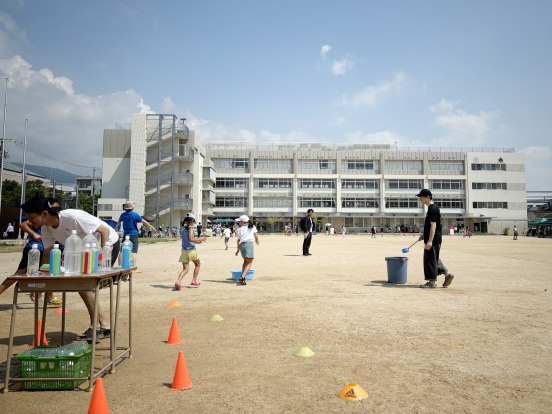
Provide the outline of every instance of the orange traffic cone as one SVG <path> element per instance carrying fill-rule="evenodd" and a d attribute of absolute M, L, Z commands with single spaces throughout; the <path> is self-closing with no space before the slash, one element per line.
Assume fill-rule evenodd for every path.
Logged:
<path fill-rule="evenodd" d="M 192 385 L 187 368 L 184 356 L 183 351 L 179 351 L 173 382 L 171 387 L 171 391 L 191 389 Z"/>
<path fill-rule="evenodd" d="M 173 318 L 172 324 L 169 336 L 167 342 L 167 344 L 182 344 L 182 343 L 176 318 Z"/>
<path fill-rule="evenodd" d="M 63 309 L 62 307 L 58 307 L 55 311 L 52 312 L 55 314 L 59 314 L 63 313 L 62 309 Z M 65 313 L 67 313 L 70 311 L 67 309 L 65 309 Z"/>
<path fill-rule="evenodd" d="M 38 338 L 40 338 L 42 334 L 43 339 L 41 340 L 43 341 L 39 341 L 41 346 L 47 346 L 48 344 L 47 339 L 46 341 L 45 333 L 42 332 L 42 320 L 39 320 L 38 323 Z M 34 348 L 35 346 L 35 338 L 33 338 L 33 341 L 31 347 Z"/>
<path fill-rule="evenodd" d="M 109 410 L 105 394 L 102 378 L 98 378 L 95 383 L 93 393 L 88 412 L 88 414 L 109 414 Z"/>

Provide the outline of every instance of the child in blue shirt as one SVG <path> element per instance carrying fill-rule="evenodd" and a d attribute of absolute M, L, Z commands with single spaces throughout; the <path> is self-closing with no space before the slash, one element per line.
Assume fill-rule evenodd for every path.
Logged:
<path fill-rule="evenodd" d="M 182 249 L 179 261 L 182 262 L 183 268 L 178 277 L 177 281 L 175 281 L 175 290 L 181 290 L 181 282 L 184 276 L 188 273 L 189 267 L 189 262 L 192 261 L 195 266 L 191 285 L 198 286 L 201 284 L 196 280 L 200 269 L 200 261 L 195 247 L 195 243 L 201 243 L 206 241 L 206 237 L 202 237 L 194 238 L 193 224 L 195 223 L 195 216 L 192 214 L 187 214 L 184 220 L 183 226 L 180 231 L 180 233 L 182 240 Z"/>

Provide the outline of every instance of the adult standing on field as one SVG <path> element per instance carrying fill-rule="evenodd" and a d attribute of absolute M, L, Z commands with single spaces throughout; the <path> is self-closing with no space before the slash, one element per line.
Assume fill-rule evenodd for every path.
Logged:
<path fill-rule="evenodd" d="M 424 274 L 426 283 L 419 286 L 422 288 L 437 288 L 436 281 L 437 281 L 439 256 L 442 239 L 441 231 L 442 227 L 440 211 L 439 207 L 433 202 L 431 190 L 423 189 L 417 196 L 422 204 L 428 207 L 424 225 L 424 233 L 419 237 L 419 241 L 423 240 L 425 245 L 423 262 L 424 268 Z"/>
<path fill-rule="evenodd" d="M 312 218 L 314 211 L 313 209 L 308 209 L 307 214 L 304 218 L 301 219 L 300 224 L 301 229 L 304 233 L 303 252 L 303 256 L 308 256 L 313 255 L 309 252 L 312 238 L 312 232 L 314 228 L 314 222 Z"/>
<path fill-rule="evenodd" d="M 133 262 L 134 266 L 137 266 L 138 238 L 139 232 L 136 224 L 140 223 L 151 228 L 154 233 L 157 233 L 154 227 L 134 211 L 135 206 L 132 201 L 127 201 L 123 207 L 125 211 L 120 217 L 115 227 L 115 231 L 117 231 L 120 225 L 123 225 L 124 234 L 123 239 L 128 236 L 133 245 L 132 249 L 133 255 Z"/>

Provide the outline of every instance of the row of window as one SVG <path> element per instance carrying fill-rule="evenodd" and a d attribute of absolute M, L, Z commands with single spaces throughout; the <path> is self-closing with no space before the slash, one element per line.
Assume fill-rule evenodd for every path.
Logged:
<path fill-rule="evenodd" d="M 292 165 L 293 161 L 290 159 L 254 159 L 254 168 L 260 170 L 292 170 Z M 421 160 L 385 160 L 385 168 L 390 171 L 421 171 L 423 164 Z M 336 161 L 327 159 L 321 160 L 311 160 L 299 159 L 298 164 L 299 170 L 335 170 L 336 166 Z M 464 169 L 464 162 L 453 160 L 434 160 L 428 162 L 429 171 L 455 171 L 463 173 Z M 213 161 L 215 169 L 249 169 L 249 159 L 245 158 L 236 158 L 232 159 L 220 158 L 214 158 Z M 342 162 L 342 169 L 347 170 L 379 170 L 379 162 L 374 160 L 347 160 Z M 502 163 L 493 164 L 487 163 L 480 164 L 471 164 L 471 170 L 498 171 L 506 171 L 506 164 Z"/>
<path fill-rule="evenodd" d="M 293 206 L 293 198 L 254 198 L 254 207 L 267 208 L 277 208 L 281 207 L 290 208 Z M 330 208 L 335 208 L 336 203 L 334 198 L 304 197 L 300 199 L 300 208 L 313 208 L 317 207 Z M 379 208 L 378 200 L 374 199 L 354 198 L 344 198 L 342 201 L 342 208 Z M 385 203 L 385 208 L 419 208 L 422 206 L 417 199 L 393 198 L 388 198 Z M 247 197 L 216 197 L 216 207 L 248 207 L 248 202 Z M 464 209 L 464 200 L 460 199 L 435 199 L 434 202 L 442 209 Z M 478 209 L 508 209 L 507 202 L 473 202 L 473 208 Z M 100 210 L 107 209 L 102 204 Z"/>
<path fill-rule="evenodd" d="M 472 189 L 495 190 L 506 190 L 507 188 L 507 183 L 474 183 L 476 182 L 472 183 Z"/>

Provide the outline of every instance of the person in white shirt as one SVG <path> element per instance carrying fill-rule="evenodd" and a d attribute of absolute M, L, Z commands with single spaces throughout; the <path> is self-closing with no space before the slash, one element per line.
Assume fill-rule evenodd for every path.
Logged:
<path fill-rule="evenodd" d="M 42 241 L 44 249 L 42 264 L 49 264 L 50 253 L 56 240 L 64 241 L 72 234 L 72 230 L 76 230 L 79 237 L 84 238 L 90 230 L 97 232 L 101 235 L 101 248 L 109 241 L 112 247 L 112 264 L 116 261 L 120 248 L 119 238 L 117 233 L 103 221 L 81 210 L 68 209 L 62 211 L 60 207 L 53 207 L 45 197 L 35 197 L 25 203 L 21 207 L 28 217 L 29 221 L 37 228 L 42 226 Z M 93 328 L 95 292 L 84 291 L 79 293 L 88 311 L 90 318 L 90 328 L 76 338 L 92 340 L 93 329 L 96 329 L 96 339 L 110 338 L 110 321 L 99 307 L 98 320 L 99 326 Z"/>
<path fill-rule="evenodd" d="M 224 237 L 224 241 L 226 248 L 225 246 L 225 250 L 228 250 L 228 242 L 231 235 L 231 231 L 230 228 L 226 227 L 222 235 L 221 234 L 221 238 Z"/>
<path fill-rule="evenodd" d="M 248 216 L 242 215 L 237 220 L 239 223 L 239 227 L 236 233 L 237 241 L 237 250 L 235 254 L 236 256 L 241 252 L 242 257 L 244 260 L 242 267 L 242 274 L 238 282 L 242 285 L 246 285 L 245 277 L 251 268 L 254 257 L 254 248 L 253 241 L 259 246 L 259 241 L 256 227 L 253 225 Z"/>

